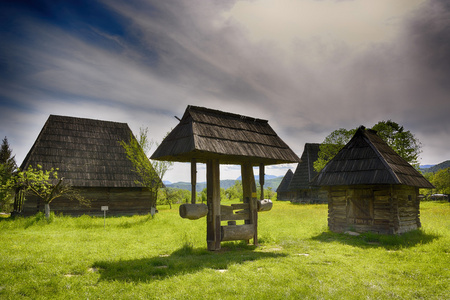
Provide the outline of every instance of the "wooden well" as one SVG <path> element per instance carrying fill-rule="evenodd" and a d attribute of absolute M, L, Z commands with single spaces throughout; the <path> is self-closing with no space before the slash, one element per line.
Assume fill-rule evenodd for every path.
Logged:
<path fill-rule="evenodd" d="M 192 205 L 195 205 L 196 163 L 206 163 L 207 191 L 207 244 L 208 250 L 219 250 L 221 241 L 244 240 L 253 240 L 253 244 L 258 245 L 257 229 L 258 219 L 258 206 L 262 211 L 271 209 L 271 202 L 263 202 L 257 203 L 256 186 L 253 171 L 254 166 L 259 166 L 261 190 L 260 200 L 264 199 L 263 190 L 265 165 L 298 162 L 299 158 L 276 134 L 268 124 L 268 121 L 200 107 L 188 106 L 180 122 L 163 141 L 151 158 L 156 159 L 183 162 L 191 162 Z M 243 203 L 226 206 L 220 204 L 220 164 L 241 165 L 243 192 Z M 189 217 L 196 218 L 202 214 L 197 211 L 203 208 L 193 206 L 189 208 L 184 206 L 183 210 L 192 210 Z"/>

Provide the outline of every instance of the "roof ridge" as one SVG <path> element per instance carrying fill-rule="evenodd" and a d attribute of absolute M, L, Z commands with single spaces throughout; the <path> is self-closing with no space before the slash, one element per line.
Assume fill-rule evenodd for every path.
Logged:
<path fill-rule="evenodd" d="M 50 114 L 48 119 L 46 120 L 49 120 L 54 117 L 59 118 L 63 118 L 77 120 L 93 121 L 100 122 L 116 124 L 125 124 L 129 125 L 125 122 L 120 122 L 105 120 L 88 118 L 84 117 L 76 117 L 70 116 L 58 115 Z"/>
<path fill-rule="evenodd" d="M 217 114 L 224 116 L 227 116 L 247 121 L 260 122 L 264 123 L 268 123 L 268 120 L 262 119 L 257 118 L 243 115 L 229 112 L 225 112 L 220 110 L 197 106 L 191 105 L 189 105 L 187 109 L 188 111 L 192 109 L 194 110 L 212 113 Z"/>

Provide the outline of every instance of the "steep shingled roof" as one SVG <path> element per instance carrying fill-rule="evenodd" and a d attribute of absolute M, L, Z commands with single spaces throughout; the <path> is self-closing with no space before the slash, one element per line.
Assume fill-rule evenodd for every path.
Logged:
<path fill-rule="evenodd" d="M 433 188 L 433 185 L 421 175 L 418 171 L 402 158 L 377 135 L 375 131 L 368 129 L 367 131 L 362 125 L 352 138 L 328 164 L 323 169 L 313 180 L 313 184 L 321 186 L 378 184 L 398 184 L 426 188 Z"/>
<path fill-rule="evenodd" d="M 286 173 L 276 191 L 278 193 L 283 192 L 287 192 L 291 181 L 294 175 L 291 169 L 289 169 Z"/>
<path fill-rule="evenodd" d="M 288 189 L 291 190 L 306 189 L 311 188 L 311 180 L 318 174 L 314 169 L 313 163 L 318 159 L 318 155 L 320 144 L 316 143 L 305 143 L 304 150 L 301 157 L 301 161 L 298 165 L 294 173 Z"/>
<path fill-rule="evenodd" d="M 268 123 L 268 121 L 196 106 L 188 106 L 181 121 L 163 141 L 150 158 L 154 159 L 183 162 L 190 162 L 193 157 L 199 162 L 205 162 L 209 159 L 218 159 L 223 164 L 239 164 L 243 162 L 249 162 L 255 165 L 262 163 L 267 165 L 284 163 L 299 162 L 299 157 L 277 135 Z"/>
<path fill-rule="evenodd" d="M 50 115 L 34 144 L 21 165 L 21 169 L 26 169 L 30 165 L 36 168 L 39 163 L 44 169 L 59 168 L 57 177 L 63 177 L 71 185 L 75 187 L 142 187 L 134 182 L 140 178 L 132 171 L 134 167 L 127 157 L 125 152 L 119 141 L 129 142 L 132 132 L 126 123 L 121 123 L 63 116 Z"/>

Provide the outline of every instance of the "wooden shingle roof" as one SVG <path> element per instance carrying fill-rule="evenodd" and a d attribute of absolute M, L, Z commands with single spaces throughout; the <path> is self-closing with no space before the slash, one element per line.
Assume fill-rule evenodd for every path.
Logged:
<path fill-rule="evenodd" d="M 350 185 L 393 184 L 405 185 L 424 188 L 433 188 L 433 185 L 426 179 L 413 167 L 396 153 L 393 149 L 372 130 L 366 130 L 362 125 L 352 138 L 328 164 L 323 169 L 313 180 L 313 184 L 321 186 Z"/>
<path fill-rule="evenodd" d="M 297 166 L 292 179 L 289 186 L 289 190 L 307 189 L 311 187 L 311 180 L 318 174 L 314 169 L 313 164 L 318 158 L 320 144 L 316 143 L 305 143 L 304 150 L 301 157 L 301 162 Z"/>
<path fill-rule="evenodd" d="M 142 187 L 134 182 L 139 179 L 138 175 L 133 171 L 134 167 L 127 157 L 123 147 L 118 142 L 123 141 L 129 142 L 130 138 L 134 138 L 130 129 L 126 123 L 121 123 L 63 116 L 50 115 L 34 144 L 21 165 L 21 169 L 26 169 L 31 165 L 36 168 L 40 164 L 45 171 L 54 168 L 59 168 L 57 177 L 62 177 L 71 185 L 75 187 Z"/>
<path fill-rule="evenodd" d="M 188 106 L 180 122 L 164 140 L 152 155 L 152 159 L 183 162 L 190 162 L 194 157 L 199 162 L 205 162 L 210 159 L 218 159 L 223 164 L 239 164 L 243 162 L 249 162 L 255 165 L 262 163 L 267 165 L 285 163 L 298 162 L 299 158 L 289 147 L 286 143 L 281 140 L 270 126 L 267 120 L 263 120 L 196 106 Z"/>
<path fill-rule="evenodd" d="M 287 192 L 291 181 L 293 177 L 294 174 L 290 168 L 286 173 L 276 191 L 278 193 L 283 192 Z"/>

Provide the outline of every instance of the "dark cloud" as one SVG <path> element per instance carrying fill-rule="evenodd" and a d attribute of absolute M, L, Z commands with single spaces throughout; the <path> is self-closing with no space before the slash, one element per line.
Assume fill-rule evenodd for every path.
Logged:
<path fill-rule="evenodd" d="M 0 44 L 0 101 L 2 128 L 7 120 L 15 124 L 14 134 L 20 136 L 32 125 L 37 133 L 49 113 L 66 114 L 128 122 L 136 129 L 142 125 L 151 126 L 160 138 L 177 123 L 173 115 L 181 116 L 188 104 L 200 105 L 266 119 L 280 136 L 300 155 L 306 142 L 320 142 L 333 130 L 339 128 L 354 128 L 360 125 L 372 126 L 379 121 L 391 119 L 417 135 L 424 145 L 428 164 L 450 158 L 447 150 L 450 127 L 447 115 L 450 110 L 448 98 L 450 85 L 449 26 L 449 3 L 445 1 L 427 1 L 406 16 L 400 12 L 392 27 L 376 24 L 378 28 L 391 28 L 395 34 L 389 35 L 380 34 L 352 14 L 352 3 L 364 2 L 369 5 L 374 2 L 360 0 L 327 2 L 304 1 L 309 9 L 343 7 L 349 18 L 335 17 L 354 26 L 340 26 L 338 31 L 334 31 L 332 20 L 322 20 L 331 27 L 320 27 L 320 32 L 305 32 L 306 28 L 285 27 L 292 39 L 279 40 L 270 28 L 285 29 L 277 24 L 270 24 L 260 38 L 255 39 L 250 29 L 230 12 L 239 1 L 200 0 L 186 1 L 86 1 L 35 1 L 31 6 L 22 2 L 13 2 L 1 12 L 7 18 L 1 21 L 0 37 L 4 43 Z M 321 11 L 308 11 L 309 26 L 323 25 L 315 19 L 332 16 Z M 15 120 L 28 118 L 27 128 Z M 250 6 L 250 17 L 261 21 Z M 9 131 L 3 129 L 0 133 L 9 137 Z M 261 9 L 262 2 L 244 2 L 249 5 L 259 3 Z M 380 23 L 378 16 L 367 15 Z M 372 41 L 370 34 L 377 35 Z"/>

